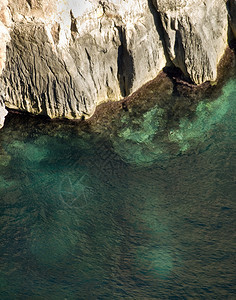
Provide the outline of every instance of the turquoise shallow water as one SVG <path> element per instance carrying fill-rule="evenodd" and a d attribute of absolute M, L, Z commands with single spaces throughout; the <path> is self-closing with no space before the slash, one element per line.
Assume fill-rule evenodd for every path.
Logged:
<path fill-rule="evenodd" d="M 236 79 L 230 79 L 216 99 L 201 99 L 193 113 L 183 116 L 176 122 L 170 122 L 163 107 L 155 105 L 136 118 L 128 112 L 124 112 L 113 130 L 108 132 L 84 132 L 75 125 L 57 125 L 21 116 L 9 117 L 4 128 L 0 132 L 0 227 L 0 299 L 235 299 L 235 182 Z"/>

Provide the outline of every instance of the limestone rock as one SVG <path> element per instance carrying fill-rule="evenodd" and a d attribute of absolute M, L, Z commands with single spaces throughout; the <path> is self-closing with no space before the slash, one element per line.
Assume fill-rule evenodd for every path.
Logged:
<path fill-rule="evenodd" d="M 4 124 L 5 118 L 8 112 L 7 111 L 5 108 L 5 106 L 3 102 L 2 101 L 1 99 L 0 101 L 0 128 L 2 128 Z"/>
<path fill-rule="evenodd" d="M 78 118 L 92 115 L 97 104 L 109 100 L 117 100 L 131 93 L 149 80 L 153 79 L 166 64 L 164 52 L 159 34 L 156 29 L 154 19 L 146 0 L 115 1 L 70 1 L 66 3 L 62 0 L 56 1 L 38 0 L 33 1 L 9 0 L 9 5 L 12 16 L 13 24 L 11 31 L 11 40 L 7 47 L 7 54 L 6 65 L 2 75 L 2 80 L 6 93 L 5 103 L 7 107 L 23 110 L 36 114 L 43 114 L 53 118 Z"/>
<path fill-rule="evenodd" d="M 3 127 L 6 115 L 8 114 L 8 112 L 5 107 L 4 100 L 5 98 L 4 89 L 1 85 L 0 83 L 0 130 Z"/>
<path fill-rule="evenodd" d="M 6 56 L 6 45 L 10 40 L 9 28 L 11 24 L 10 14 L 9 9 L 7 6 L 9 1 L 5 0 L 1 0 L 0 5 L 0 75 L 5 66 Z M 7 115 L 7 111 L 5 108 L 4 100 L 5 98 L 4 88 L 0 83 L 0 127 L 1 129 L 4 123 L 5 117 Z"/>
<path fill-rule="evenodd" d="M 47 115 L 52 118 L 65 118 L 74 119 L 91 116 L 99 103 L 110 100 L 118 100 L 130 94 L 157 75 L 166 65 L 168 60 L 179 68 L 195 83 L 199 84 L 208 80 L 215 80 L 217 75 L 217 65 L 227 46 L 228 14 L 225 0 L 105 0 L 1 0 L 0 7 L 0 98 L 2 110 L 4 115 L 3 101 L 7 107 L 25 111 L 35 114 Z M 229 12 L 232 29 L 235 23 L 235 1 L 229 0 Z"/>
<path fill-rule="evenodd" d="M 217 65 L 225 50 L 227 43 L 228 24 L 227 11 L 225 0 L 160 0 L 162 1 L 153 0 L 161 19 L 165 35 L 165 41 L 168 53 L 171 60 L 175 66 L 180 68 L 184 74 L 188 77 L 195 83 L 200 84 L 206 81 L 214 81 L 217 76 Z"/>

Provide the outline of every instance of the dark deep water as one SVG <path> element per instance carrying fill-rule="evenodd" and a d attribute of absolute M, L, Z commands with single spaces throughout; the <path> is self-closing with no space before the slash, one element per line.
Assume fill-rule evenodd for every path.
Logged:
<path fill-rule="evenodd" d="M 182 116 L 175 125 L 170 122 L 165 110 L 157 105 L 150 108 L 138 118 L 125 111 L 112 132 L 83 132 L 75 125 L 57 125 L 21 116 L 9 117 L 4 128 L 0 132 L 0 272 L 0 299 L 194 299 L 235 299 L 235 185 L 236 79 L 230 79 L 215 100 L 201 99 L 192 115 Z"/>

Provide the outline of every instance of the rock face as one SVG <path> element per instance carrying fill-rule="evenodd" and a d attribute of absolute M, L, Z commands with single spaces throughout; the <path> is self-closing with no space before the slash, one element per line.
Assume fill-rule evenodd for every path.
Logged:
<path fill-rule="evenodd" d="M 102 1 L 96 0 L 26 0 L 2 0 L 0 6 L 0 59 L 1 87 L 0 100 L 3 108 L 3 100 L 7 107 L 27 111 L 34 114 L 42 114 L 54 118 L 67 118 L 71 119 L 91 116 L 99 103 L 110 100 L 118 100 L 130 94 L 148 81 L 156 77 L 167 63 L 171 63 L 181 69 L 185 75 L 198 84 L 208 80 L 215 80 L 217 75 L 217 65 L 227 46 L 228 14 L 225 0 L 210 0 L 204 1 L 188 0 L 106 0 Z M 234 13 L 232 9 L 231 20 L 234 20 Z"/>
<path fill-rule="evenodd" d="M 79 118 L 83 115 L 90 116 L 94 111 L 97 104 L 103 101 L 112 100 L 117 100 L 129 94 L 146 82 L 154 78 L 161 69 L 165 66 L 166 62 L 161 40 L 155 26 L 154 19 L 145 0 L 135 1 L 135 5 L 129 6 L 124 1 L 125 10 L 121 6 L 122 1 L 104 2 L 100 4 L 95 2 L 80 1 L 78 6 L 69 7 L 63 6 L 63 2 L 57 1 L 51 1 L 49 6 L 48 1 L 29 1 L 22 5 L 21 0 L 9 2 L 14 22 L 11 32 L 11 41 L 7 47 L 7 53 L 6 66 L 3 72 L 2 79 L 5 89 L 6 98 L 4 100 L 8 107 L 27 111 L 36 114 L 45 114 L 53 118 Z M 57 7 L 56 11 L 51 8 Z"/>
<path fill-rule="evenodd" d="M 216 80 L 217 74 L 217 66 L 221 57 L 224 53 L 227 42 L 228 27 L 227 10 L 226 4 L 224 0 L 208 0 L 204 1 L 194 0 L 181 0 L 177 1 L 169 0 L 153 1 L 160 15 L 164 31 L 165 42 L 169 56 L 174 65 L 180 68 L 185 75 L 189 77 L 195 83 L 200 84 L 206 81 L 212 81 Z"/>
<path fill-rule="evenodd" d="M 0 128 L 2 128 L 4 124 L 5 118 L 8 112 L 7 111 L 5 108 L 5 107 L 4 103 L 0 100 Z"/>
<path fill-rule="evenodd" d="M 6 56 L 6 45 L 10 40 L 10 35 L 9 33 L 11 22 L 8 8 L 7 7 L 8 1 L 6 0 L 2 0 L 0 3 L 0 75 L 5 66 Z M 0 83 L 0 129 L 3 126 L 5 117 L 7 115 L 7 111 L 5 108 L 4 99 L 5 101 L 5 96 L 6 96 L 4 92 L 5 87 Z"/>

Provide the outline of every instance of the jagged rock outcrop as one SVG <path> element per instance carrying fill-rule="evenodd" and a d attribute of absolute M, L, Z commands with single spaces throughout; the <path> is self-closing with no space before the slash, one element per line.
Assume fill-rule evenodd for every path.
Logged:
<path fill-rule="evenodd" d="M 184 74 L 188 77 L 195 83 L 200 84 L 206 81 L 214 81 L 217 77 L 217 66 L 221 57 L 224 53 L 227 44 L 228 24 L 227 9 L 225 0 L 208 0 L 204 1 L 194 0 L 181 0 L 177 1 L 169 0 L 153 0 L 161 19 L 164 31 L 165 42 L 169 56 L 174 65 L 180 68 Z"/>
<path fill-rule="evenodd" d="M 11 24 L 11 22 L 9 14 L 9 10 L 7 6 L 8 5 L 8 1 L 6 0 L 2 0 L 0 3 L 0 76 L 5 66 L 6 56 L 6 45 L 10 40 L 9 28 Z M 4 100 L 5 100 L 4 86 L 3 86 L 0 81 L 0 127 L 1 129 L 4 123 L 5 117 L 7 115 L 7 111 L 5 108 Z"/>
<path fill-rule="evenodd" d="M 2 101 L 1 99 L 0 101 L 0 128 L 2 128 L 4 124 L 5 118 L 8 112 L 7 111 L 3 102 Z"/>
<path fill-rule="evenodd" d="M 199 84 L 207 80 L 215 80 L 217 75 L 217 65 L 227 46 L 228 14 L 225 0 L 188 1 L 184 0 L 83 0 L 78 1 L 72 0 L 2 0 L 0 6 L 0 60 L 1 86 L 0 101 L 8 107 L 25 111 L 35 114 L 42 114 L 54 118 L 67 118 L 71 119 L 91 116 L 99 103 L 109 100 L 118 100 L 130 94 L 148 81 L 156 77 L 167 63 L 171 63 L 182 70 L 186 77 Z M 234 24 L 234 7 L 230 14 L 231 23 Z"/>
<path fill-rule="evenodd" d="M 129 94 L 146 82 L 154 78 L 165 65 L 166 61 L 161 40 L 155 26 L 154 19 L 149 9 L 147 2 L 142 0 L 135 1 L 135 5 L 130 7 L 125 2 L 123 7 L 117 6 L 122 1 L 113 1 L 95 2 L 80 1 L 78 7 L 63 7 L 63 2 L 57 1 L 40 1 L 29 1 L 20 6 L 22 1 L 10 0 L 9 4 L 14 24 L 11 31 L 11 41 L 7 47 L 7 53 L 6 66 L 3 72 L 2 81 L 5 87 L 6 98 L 4 100 L 7 107 L 20 109 L 36 114 L 45 114 L 53 118 L 79 118 L 83 115 L 88 116 L 92 115 L 97 104 L 103 101 L 112 100 L 117 100 Z M 57 11 L 51 8 L 57 3 Z"/>

